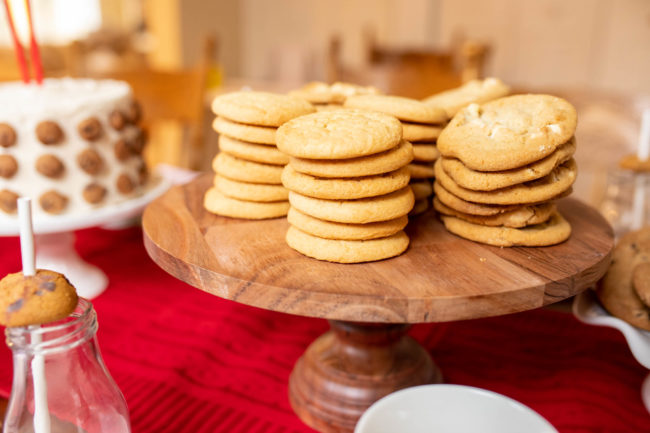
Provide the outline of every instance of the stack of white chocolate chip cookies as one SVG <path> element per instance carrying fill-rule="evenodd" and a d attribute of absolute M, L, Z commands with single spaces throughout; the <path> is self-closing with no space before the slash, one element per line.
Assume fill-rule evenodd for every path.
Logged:
<path fill-rule="evenodd" d="M 318 111 L 336 109 L 340 108 L 348 97 L 355 95 L 376 94 L 382 93 L 377 88 L 370 86 L 364 86 L 348 83 L 336 82 L 331 85 L 323 82 L 310 82 L 299 89 L 289 92 L 290 96 L 298 97 L 306 100 L 314 105 Z"/>
<path fill-rule="evenodd" d="M 398 255 L 407 249 L 409 240 L 403 229 L 407 223 L 407 215 L 414 203 L 413 193 L 408 185 L 410 178 L 408 166 L 413 157 L 411 145 L 402 139 L 402 129 L 399 121 L 393 116 L 366 110 L 335 110 L 320 112 L 291 120 L 277 130 L 277 147 L 291 157 L 282 175 L 283 184 L 288 189 L 291 206 L 288 214 L 289 228 L 286 239 L 290 247 L 312 258 L 342 263 L 354 263 L 380 260 Z"/>
<path fill-rule="evenodd" d="M 416 100 L 397 96 L 379 95 L 362 95 L 349 97 L 344 104 L 344 107 L 374 110 L 395 116 L 402 122 L 403 130 L 403 139 L 412 143 L 414 160 L 409 166 L 411 185 L 416 200 L 411 215 L 423 213 L 428 209 L 432 190 L 432 180 L 434 176 L 433 165 L 439 155 L 436 145 L 436 140 L 442 130 L 443 123 L 447 121 L 447 116 L 443 109 L 425 104 Z"/>
<path fill-rule="evenodd" d="M 214 101 L 212 107 L 217 116 L 213 124 L 214 129 L 220 134 L 219 141 L 220 152 L 213 161 L 213 168 L 216 173 L 213 187 L 208 190 L 204 198 L 204 206 L 208 211 L 225 216 L 250 219 L 260 219 L 280 217 L 286 215 L 289 208 L 288 192 L 282 185 L 281 176 L 284 165 L 289 161 L 288 156 L 279 151 L 275 145 L 276 128 L 292 118 L 315 112 L 314 107 L 305 100 L 284 95 L 260 92 L 236 92 L 219 96 Z"/>
<path fill-rule="evenodd" d="M 571 226 L 557 211 L 553 200 L 569 194 L 577 173 L 576 163 L 572 156 L 575 151 L 574 134 L 577 120 L 575 108 L 563 99 L 548 95 L 517 95 L 499 99 L 482 105 L 473 104 L 457 113 L 439 137 L 438 148 L 442 156 L 435 165 L 436 180 L 434 206 L 440 214 L 446 228 L 453 233 L 471 240 L 497 246 L 546 246 L 562 242 L 570 236 Z"/>

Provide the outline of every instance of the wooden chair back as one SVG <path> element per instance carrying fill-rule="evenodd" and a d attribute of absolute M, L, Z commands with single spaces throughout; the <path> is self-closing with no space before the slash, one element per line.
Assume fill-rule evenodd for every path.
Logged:
<path fill-rule="evenodd" d="M 67 76 L 77 76 L 77 72 L 79 68 L 80 59 L 75 43 L 63 45 L 40 45 L 41 60 L 45 78 L 53 78 Z M 2 47 L 0 50 L 0 81 L 11 81 L 20 80 L 21 76 L 13 47 Z M 26 59 L 29 65 L 29 53 L 26 49 L 25 53 Z"/>
<path fill-rule="evenodd" d="M 341 62 L 342 43 L 336 35 L 330 41 L 327 58 L 326 74 L 328 81 L 347 81 L 365 85 L 374 85 L 386 93 L 420 99 L 435 93 L 458 86 L 465 82 L 482 76 L 484 64 L 490 49 L 485 45 L 469 41 L 458 44 L 448 51 L 441 51 L 417 49 L 388 48 L 379 45 L 371 32 L 366 32 L 365 38 L 366 52 L 366 64 L 357 70 L 347 69 Z"/>
<path fill-rule="evenodd" d="M 155 155 L 157 143 L 152 143 L 150 138 L 149 149 L 154 153 L 148 160 L 152 162 L 166 162 L 192 169 L 200 169 L 204 142 L 204 129 L 206 110 L 205 99 L 208 74 L 214 58 L 215 42 L 214 37 L 207 37 L 204 42 L 202 55 L 198 63 L 192 68 L 169 71 L 156 70 L 147 67 L 129 71 L 118 71 L 102 75 L 105 77 L 125 81 L 131 85 L 136 98 L 142 106 L 144 127 L 151 129 L 162 123 L 174 123 L 183 128 L 180 146 L 173 160 Z"/>

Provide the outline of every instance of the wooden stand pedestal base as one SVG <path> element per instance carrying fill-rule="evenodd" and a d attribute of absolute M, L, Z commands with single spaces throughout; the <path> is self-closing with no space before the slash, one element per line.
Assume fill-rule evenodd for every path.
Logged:
<path fill-rule="evenodd" d="M 403 324 L 373 324 L 337 321 L 330 321 L 332 329 L 314 342 L 296 364 L 290 378 L 289 391 L 291 404 L 294 410 L 303 421 L 320 432 L 352 432 L 360 416 L 375 401 L 394 391 L 416 385 L 441 382 L 442 378 L 439 370 L 433 363 L 428 353 L 415 340 L 405 335 L 411 325 Z"/>
<path fill-rule="evenodd" d="M 300 418 L 321 432 L 352 432 L 357 420 L 366 408 L 380 398 L 400 388 L 441 381 L 441 377 L 426 351 L 405 334 L 412 323 L 455 321 L 514 313 L 541 307 L 574 295 L 594 284 L 607 271 L 614 242 L 612 229 L 597 211 L 575 200 L 567 199 L 558 201 L 558 209 L 572 226 L 571 238 L 561 244 L 540 248 L 498 248 L 468 241 L 450 234 L 431 212 L 412 218 L 406 230 L 411 240 L 408 250 L 398 257 L 376 262 L 348 265 L 318 261 L 302 255 L 286 246 L 285 238 L 289 224 L 285 218 L 259 221 L 228 218 L 209 214 L 202 205 L 205 192 L 213 183 L 213 174 L 207 174 L 187 184 L 172 189 L 149 205 L 143 216 L 144 243 L 152 259 L 170 274 L 213 295 L 245 304 L 281 312 L 331 320 L 332 330 L 314 342 L 296 364 L 290 380 L 290 401 Z"/>

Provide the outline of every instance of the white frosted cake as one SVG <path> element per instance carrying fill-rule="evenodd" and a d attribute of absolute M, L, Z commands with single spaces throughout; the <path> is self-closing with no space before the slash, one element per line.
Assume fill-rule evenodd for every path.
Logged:
<path fill-rule="evenodd" d="M 0 213 L 12 214 L 16 212 L 16 199 L 20 196 L 32 197 L 36 204 L 34 211 L 52 214 L 74 213 L 117 203 L 142 194 L 147 177 L 147 171 L 142 156 L 145 139 L 143 132 L 137 125 L 140 119 L 140 110 L 127 83 L 109 80 L 71 79 L 46 79 L 42 86 L 13 82 L 0 85 Z"/>

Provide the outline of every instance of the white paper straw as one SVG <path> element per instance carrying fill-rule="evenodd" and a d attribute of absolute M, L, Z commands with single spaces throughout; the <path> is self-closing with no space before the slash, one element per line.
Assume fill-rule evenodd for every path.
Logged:
<path fill-rule="evenodd" d="M 35 433 L 51 433 L 51 425 L 47 397 L 47 388 L 44 359 L 42 355 L 35 353 L 32 358 L 31 365 L 34 393 L 34 406 L 33 427 Z M 24 276 L 35 276 L 35 260 L 34 241 L 31 206 L 31 199 L 24 197 L 18 199 L 19 230 L 20 234 L 21 256 Z M 36 331 L 41 328 L 38 325 L 30 327 L 32 337 L 31 346 L 38 346 L 42 341 L 42 336 Z"/>
<path fill-rule="evenodd" d="M 645 173 L 636 173 L 634 176 L 634 201 L 632 204 L 632 230 L 637 230 L 644 226 L 645 219 L 645 196 L 646 192 L 645 187 Z M 636 155 L 639 161 L 646 161 L 650 155 L 650 108 L 645 108 L 641 117 L 641 130 L 639 133 L 639 144 L 636 151 Z"/>
<path fill-rule="evenodd" d="M 644 173 L 635 173 L 635 180 L 633 204 L 633 216 L 631 230 L 637 230 L 643 227 L 645 220 L 645 184 Z"/>
<path fill-rule="evenodd" d="M 33 425 L 35 433 L 51 433 L 51 423 L 48 405 L 47 394 L 47 383 L 45 373 L 44 359 L 42 355 L 35 353 L 31 362 L 34 393 L 34 410 Z M 41 335 L 36 332 L 32 332 L 32 345 L 37 345 L 41 343 Z M 34 328 L 39 329 L 38 326 Z"/>
<path fill-rule="evenodd" d="M 648 108 L 643 111 L 637 152 L 637 156 L 640 161 L 644 161 L 650 159 L 650 108 Z"/>
<path fill-rule="evenodd" d="M 31 198 L 23 197 L 18 199 L 18 207 L 19 225 L 21 252 L 23 271 L 23 275 L 27 276 L 31 276 L 35 275 L 35 264 L 34 241 L 31 206 Z"/>
<path fill-rule="evenodd" d="M 634 196 L 633 205 L 632 230 L 638 230 L 644 225 L 645 219 L 645 197 L 646 193 L 645 184 L 645 173 L 641 172 L 635 174 Z M 650 156 L 650 109 L 645 109 L 643 112 L 636 157 L 641 161 L 647 160 Z"/>

